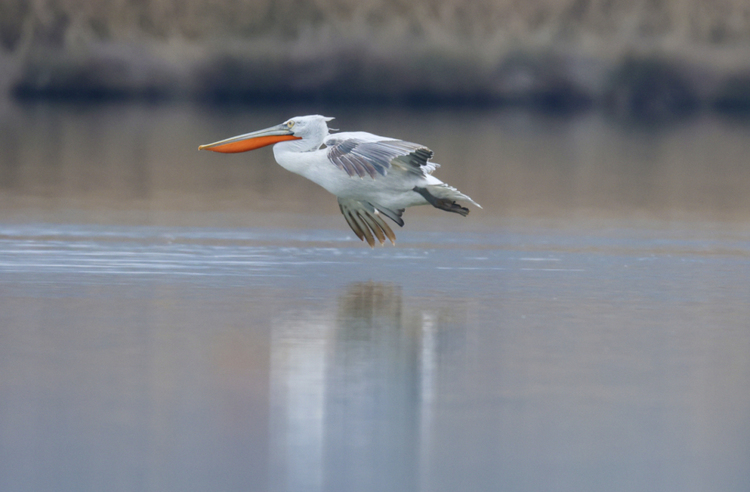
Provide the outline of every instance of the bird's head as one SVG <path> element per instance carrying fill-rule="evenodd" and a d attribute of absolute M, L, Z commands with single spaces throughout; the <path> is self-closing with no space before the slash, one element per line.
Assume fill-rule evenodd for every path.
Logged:
<path fill-rule="evenodd" d="M 318 115 L 296 116 L 283 123 L 263 130 L 237 136 L 209 144 L 199 146 L 199 150 L 208 150 L 225 153 L 232 153 L 245 152 L 283 141 L 298 140 L 305 142 L 305 150 L 318 149 L 328 134 L 327 122 L 334 118 Z"/>

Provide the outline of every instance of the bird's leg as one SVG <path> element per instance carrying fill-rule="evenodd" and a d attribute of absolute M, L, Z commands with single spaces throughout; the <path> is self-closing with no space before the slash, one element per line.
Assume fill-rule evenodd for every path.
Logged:
<path fill-rule="evenodd" d="M 466 216 L 469 214 L 470 210 L 456 203 L 455 201 L 444 198 L 438 198 L 431 194 L 426 188 L 414 187 L 413 190 L 423 196 L 430 204 L 436 208 Z"/>

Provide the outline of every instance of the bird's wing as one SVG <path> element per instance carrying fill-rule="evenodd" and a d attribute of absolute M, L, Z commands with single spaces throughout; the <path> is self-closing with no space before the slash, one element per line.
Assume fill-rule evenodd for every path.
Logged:
<path fill-rule="evenodd" d="M 387 237 L 395 246 L 395 235 L 392 230 L 384 220 L 383 217 L 388 217 L 402 227 L 405 222 L 401 219 L 404 209 L 395 210 L 389 209 L 363 200 L 349 199 L 344 199 L 339 197 L 338 201 L 342 214 L 351 228 L 360 239 L 367 242 L 372 248 L 375 244 L 376 238 L 382 246 Z"/>
<path fill-rule="evenodd" d="M 393 139 L 388 139 L 363 132 L 350 132 L 330 135 L 324 143 L 328 147 L 327 154 L 329 161 L 352 176 L 364 177 L 368 175 L 373 178 L 387 175 L 389 170 L 398 169 L 404 172 L 421 176 L 432 173 L 439 165 L 427 161 L 433 156 L 433 152 L 427 147 L 414 143 Z"/>

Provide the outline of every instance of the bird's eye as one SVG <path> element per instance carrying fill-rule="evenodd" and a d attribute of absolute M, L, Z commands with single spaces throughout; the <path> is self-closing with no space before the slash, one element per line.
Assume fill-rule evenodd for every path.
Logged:
<path fill-rule="evenodd" d="M 295 122 L 293 121 L 288 121 L 287 124 L 288 128 L 292 128 L 294 126 Z"/>

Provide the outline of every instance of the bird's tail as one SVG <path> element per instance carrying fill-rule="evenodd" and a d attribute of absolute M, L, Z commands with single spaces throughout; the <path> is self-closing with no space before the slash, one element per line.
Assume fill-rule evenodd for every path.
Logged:
<path fill-rule="evenodd" d="M 462 193 L 456 189 L 443 183 L 438 185 L 427 185 L 423 187 L 415 187 L 413 190 L 421 195 L 432 205 L 437 208 L 465 216 L 469 214 L 469 209 L 456 203 L 456 200 L 462 200 L 467 201 L 481 209 L 482 207 L 468 196 Z"/>

